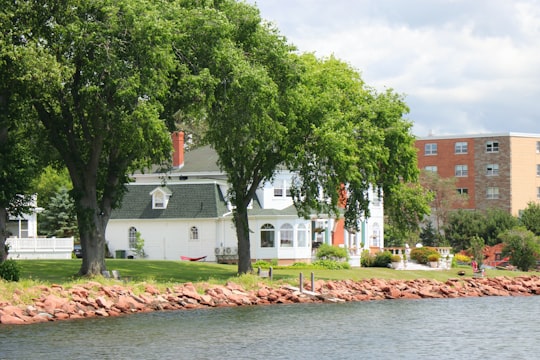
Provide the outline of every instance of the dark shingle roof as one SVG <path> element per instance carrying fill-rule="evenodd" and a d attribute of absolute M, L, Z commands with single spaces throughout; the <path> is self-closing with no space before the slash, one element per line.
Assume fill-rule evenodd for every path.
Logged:
<path fill-rule="evenodd" d="M 227 207 L 218 185 L 213 183 L 193 184 L 168 184 L 167 187 L 172 193 L 166 209 L 152 209 L 152 199 L 150 192 L 160 185 L 146 185 L 130 184 L 126 186 L 128 190 L 124 197 L 121 208 L 116 209 L 112 212 L 111 219 L 159 219 L 182 218 L 215 218 L 221 216 L 227 212 Z"/>

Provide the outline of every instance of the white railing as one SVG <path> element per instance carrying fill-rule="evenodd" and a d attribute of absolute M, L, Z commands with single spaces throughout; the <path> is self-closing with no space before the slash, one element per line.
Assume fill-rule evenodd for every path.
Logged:
<path fill-rule="evenodd" d="M 74 238 L 43 238 L 37 237 L 35 238 L 7 238 L 6 243 L 9 247 L 9 253 L 8 258 L 13 259 L 71 259 L 74 246 Z"/>

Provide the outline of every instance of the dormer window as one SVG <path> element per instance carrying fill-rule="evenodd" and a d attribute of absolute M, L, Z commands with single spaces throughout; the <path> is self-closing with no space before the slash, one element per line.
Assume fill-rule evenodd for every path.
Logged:
<path fill-rule="evenodd" d="M 166 187 L 159 187 L 155 189 L 149 194 L 152 196 L 152 208 L 155 209 L 166 209 L 168 204 L 169 199 L 172 195 L 172 192 Z"/>

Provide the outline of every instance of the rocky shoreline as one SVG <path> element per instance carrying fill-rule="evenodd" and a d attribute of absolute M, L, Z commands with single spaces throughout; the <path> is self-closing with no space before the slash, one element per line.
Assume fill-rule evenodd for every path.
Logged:
<path fill-rule="evenodd" d="M 408 280 L 391 280 L 375 279 L 356 281 L 349 280 L 335 281 L 315 281 L 313 290 L 308 282 L 301 289 L 286 285 L 274 288 L 260 282 L 258 289 L 248 291 L 236 283 L 230 282 L 225 286 L 213 285 L 204 285 L 204 294 L 199 293 L 193 283 L 180 284 L 161 292 L 152 285 L 145 285 L 144 292 L 136 295 L 128 284 L 122 283 L 107 285 L 92 281 L 66 289 L 61 285 L 38 286 L 42 294 L 34 299 L 32 304 L 16 305 L 0 301 L 0 324 L 25 324 L 83 318 L 119 316 L 129 314 L 156 311 L 278 304 L 326 302 L 365 301 L 393 299 L 412 299 L 499 296 L 529 296 L 540 295 L 540 276 L 502 277 L 487 278 L 457 278 L 442 282 L 424 279 Z M 19 299 L 22 294 L 15 292 L 14 299 Z"/>

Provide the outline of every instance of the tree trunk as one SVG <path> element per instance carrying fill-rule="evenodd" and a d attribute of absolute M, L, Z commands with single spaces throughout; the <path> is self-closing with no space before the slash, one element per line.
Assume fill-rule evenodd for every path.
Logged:
<path fill-rule="evenodd" d="M 7 238 L 7 224 L 8 216 L 6 208 L 2 206 L 0 206 L 0 264 L 4 262 L 7 258 L 6 240 Z"/>
<path fill-rule="evenodd" d="M 237 208 L 233 213 L 237 237 L 238 243 L 238 274 L 251 273 L 253 270 L 251 262 L 250 248 L 249 227 L 248 222 L 247 207 L 243 208 Z"/>
<path fill-rule="evenodd" d="M 100 275 L 106 268 L 105 260 L 106 250 L 105 232 L 108 221 L 108 215 L 111 209 L 102 210 L 98 207 L 95 198 L 90 197 L 81 199 L 77 207 L 77 216 L 82 253 L 82 264 L 78 275 L 85 276 Z"/>

